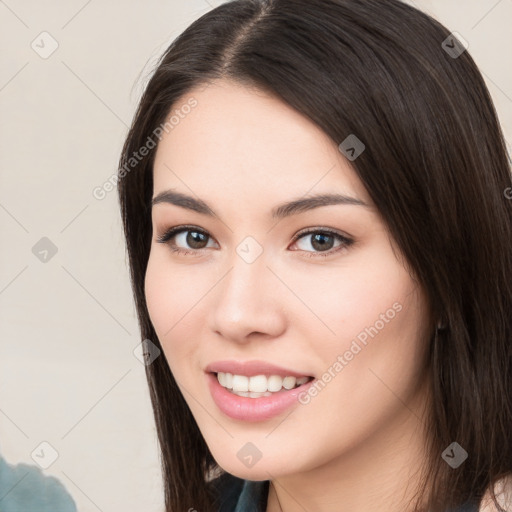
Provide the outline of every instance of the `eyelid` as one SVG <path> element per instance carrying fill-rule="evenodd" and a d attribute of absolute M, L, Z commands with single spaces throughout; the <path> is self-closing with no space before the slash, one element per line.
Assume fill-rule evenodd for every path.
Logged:
<path fill-rule="evenodd" d="M 292 241 L 294 242 L 301 237 L 308 234 L 317 233 L 325 233 L 338 236 L 348 241 L 353 241 L 353 238 L 349 235 L 345 233 L 335 229 L 326 227 L 318 226 L 319 227 L 307 228 L 300 231 L 293 237 Z"/>

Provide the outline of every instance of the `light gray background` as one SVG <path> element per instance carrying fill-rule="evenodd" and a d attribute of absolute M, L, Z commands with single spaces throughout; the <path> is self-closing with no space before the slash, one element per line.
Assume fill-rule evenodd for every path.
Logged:
<path fill-rule="evenodd" d="M 132 352 L 139 342 L 115 189 L 100 201 L 91 192 L 115 173 L 121 146 L 152 65 L 171 41 L 194 20 L 221 2 L 212 0 L 131 1 L 73 0 L 69 2 L 0 0 L 0 36 L 2 47 L 0 71 L 0 225 L 2 245 L 0 267 L 0 452 L 10 464 L 36 464 L 30 455 L 44 440 L 54 447 L 60 456 L 44 473 L 59 478 L 73 496 L 81 512 L 140 510 L 155 512 L 164 509 L 156 438 L 143 367 Z M 512 140 L 512 74 L 510 64 L 512 45 L 512 0 L 418 0 L 412 2 L 463 36 L 491 91 L 507 140 Z M 59 251 L 44 264 L 32 253 L 32 248 L 42 237 L 48 237 Z M 50 49 L 50 39 L 38 35 L 47 30 L 60 46 L 45 60 L 30 46 L 34 40 L 41 52 Z"/>

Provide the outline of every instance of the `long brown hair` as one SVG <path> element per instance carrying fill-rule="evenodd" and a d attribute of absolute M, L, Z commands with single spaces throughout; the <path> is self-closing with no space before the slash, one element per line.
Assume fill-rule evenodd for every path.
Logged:
<path fill-rule="evenodd" d="M 120 157 L 118 190 L 141 337 L 160 346 L 145 303 L 144 280 L 152 239 L 151 207 L 154 148 L 145 157 L 134 156 L 164 125 L 172 107 L 192 89 L 224 77 L 271 93 L 316 123 L 337 145 L 352 133 L 362 139 L 367 149 L 351 164 L 387 224 L 396 243 L 426 293 L 436 319 L 441 319 L 446 328 L 437 331 L 433 324 L 429 360 L 432 400 L 429 418 L 429 456 L 422 496 L 436 512 L 482 496 L 489 486 L 512 471 L 512 221 L 511 176 L 504 139 L 490 95 L 474 61 L 444 26 L 425 14 L 397 0 L 236 0 L 222 4 L 196 20 L 174 41 L 160 59 L 138 107 Z M 163 356 L 158 358 L 146 369 L 160 446 L 167 512 L 193 508 L 203 511 L 215 510 L 215 496 L 207 477 L 217 466 Z M 451 468 L 440 455 L 454 440 L 468 452 L 468 459 L 456 469 Z"/>

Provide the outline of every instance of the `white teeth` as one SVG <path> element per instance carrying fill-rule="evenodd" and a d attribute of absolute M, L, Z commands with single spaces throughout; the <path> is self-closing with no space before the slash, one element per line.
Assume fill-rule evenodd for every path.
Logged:
<path fill-rule="evenodd" d="M 234 375 L 230 373 L 218 372 L 217 378 L 220 385 L 240 396 L 248 396 L 253 398 L 257 398 L 261 396 L 270 396 L 271 393 L 280 391 L 282 388 L 289 390 L 308 382 L 310 378 L 305 376 L 298 378 L 291 376 L 282 377 L 278 375 L 272 375 L 268 377 L 264 375 L 258 375 L 249 377 L 241 375 Z"/>
<path fill-rule="evenodd" d="M 267 391 L 265 392 L 260 393 L 258 392 L 249 392 L 249 397 L 254 398 L 258 398 L 262 396 L 271 396 L 272 394 L 272 393 Z"/>
<path fill-rule="evenodd" d="M 282 384 L 285 389 L 289 390 L 295 387 L 296 383 L 296 377 L 290 376 L 288 376 L 283 379 L 283 384 Z"/>
<path fill-rule="evenodd" d="M 267 391 L 267 379 L 265 375 L 259 375 L 255 376 L 251 376 L 249 380 L 249 391 L 263 393 Z"/>
<path fill-rule="evenodd" d="M 267 390 L 273 392 L 279 392 L 282 387 L 283 382 L 283 378 L 281 376 L 275 375 L 271 375 L 268 379 Z"/>
<path fill-rule="evenodd" d="M 249 397 L 249 392 L 241 391 L 234 391 L 234 394 L 237 394 L 239 396 Z"/>
<path fill-rule="evenodd" d="M 247 376 L 239 375 L 233 375 L 232 384 L 234 392 L 235 391 L 241 391 L 245 392 L 249 391 L 249 379 Z"/>

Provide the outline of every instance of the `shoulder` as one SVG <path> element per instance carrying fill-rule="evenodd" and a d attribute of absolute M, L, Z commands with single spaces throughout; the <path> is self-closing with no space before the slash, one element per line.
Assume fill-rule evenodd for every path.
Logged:
<path fill-rule="evenodd" d="M 494 489 L 499 505 L 507 511 L 512 511 L 512 472 L 496 482 Z M 478 512 L 498 512 L 492 499 L 490 489 L 489 489 L 482 499 Z"/>
<path fill-rule="evenodd" d="M 44 475 L 39 467 L 22 463 L 14 465 L 9 464 L 0 455 L 0 490 L 6 491 L 1 499 L 1 512 L 15 512 L 23 510 L 51 510 L 55 512 L 76 512 L 76 505 L 73 499 L 62 483 L 54 477 Z"/>

